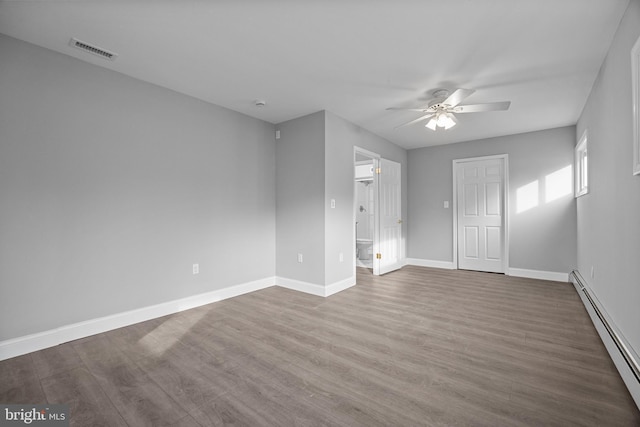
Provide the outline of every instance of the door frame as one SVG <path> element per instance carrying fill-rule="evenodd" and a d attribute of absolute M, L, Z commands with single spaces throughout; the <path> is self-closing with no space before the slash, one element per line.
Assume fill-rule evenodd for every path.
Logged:
<path fill-rule="evenodd" d="M 379 275 L 379 262 L 375 258 L 375 253 L 379 251 L 379 231 L 378 180 L 378 176 L 375 172 L 375 168 L 379 167 L 381 156 L 377 153 L 365 149 L 357 146 L 354 146 L 352 166 L 353 174 L 353 178 L 352 179 L 354 188 L 353 199 L 353 214 L 352 225 L 353 229 L 352 236 L 353 245 L 354 245 L 352 253 L 353 267 L 353 277 L 356 277 L 356 267 L 357 263 L 356 256 L 356 241 L 357 237 L 355 224 L 357 216 L 357 183 L 355 180 L 355 167 L 357 154 L 359 154 L 370 158 L 373 160 L 374 170 L 373 178 L 374 182 L 374 236 L 372 236 L 373 244 L 372 246 L 374 257 L 372 261 L 373 273 L 375 275 Z"/>
<path fill-rule="evenodd" d="M 399 269 L 404 265 L 404 244 L 402 236 L 402 164 L 393 160 L 381 158 L 379 164 L 381 171 L 377 174 L 378 178 L 377 185 L 378 199 L 378 203 L 376 211 L 377 215 L 378 233 L 378 252 L 382 254 L 382 259 L 378 260 L 378 275 L 390 273 Z M 388 245 L 383 245 L 384 239 L 382 238 L 383 226 L 383 218 L 388 218 L 383 215 L 385 205 L 382 200 L 384 200 L 381 196 L 387 170 L 395 169 L 397 167 L 398 173 L 397 178 L 398 190 L 396 202 L 400 213 L 399 217 L 395 217 L 394 223 L 399 233 L 395 242 L 396 262 L 385 264 L 388 260 L 389 254 L 384 251 L 383 247 L 389 249 Z"/>
<path fill-rule="evenodd" d="M 480 161 L 496 159 L 502 159 L 504 168 L 504 179 L 502 193 L 503 213 L 502 217 L 504 230 L 503 236 L 503 267 L 505 275 L 509 275 L 509 177 L 508 154 L 495 155 L 458 159 L 454 159 L 452 163 L 453 175 L 453 194 L 452 205 L 453 227 L 453 269 L 459 269 L 458 260 L 458 224 L 457 215 L 458 211 L 457 198 L 457 176 L 458 166 L 463 163 L 475 161 Z"/>

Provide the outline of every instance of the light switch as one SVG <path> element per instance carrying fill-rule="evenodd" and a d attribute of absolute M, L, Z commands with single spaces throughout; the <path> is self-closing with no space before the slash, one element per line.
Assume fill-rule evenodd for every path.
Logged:
<path fill-rule="evenodd" d="M 449 206 L 449 201 L 444 201 L 444 208 L 447 208 L 448 210 Z"/>

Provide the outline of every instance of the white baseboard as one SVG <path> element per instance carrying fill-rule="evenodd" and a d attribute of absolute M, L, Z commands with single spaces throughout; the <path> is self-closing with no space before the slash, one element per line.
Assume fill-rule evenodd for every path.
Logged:
<path fill-rule="evenodd" d="M 422 259 L 410 258 L 405 258 L 405 265 L 410 265 L 435 268 L 448 269 L 455 269 L 453 262 L 449 261 L 442 261 Z"/>
<path fill-rule="evenodd" d="M 349 278 L 336 282 L 325 287 L 325 297 L 327 297 L 342 291 L 356 285 L 356 278 L 353 276 L 349 277 Z"/>
<path fill-rule="evenodd" d="M 569 273 L 534 270 L 517 268 L 508 268 L 507 274 L 512 276 L 530 278 L 553 281 L 565 282 L 565 283 L 569 281 Z M 422 259 L 412 258 L 405 258 L 405 264 L 408 265 L 446 269 L 456 269 L 453 262 L 449 261 L 442 261 Z"/>
<path fill-rule="evenodd" d="M 517 268 L 508 268 L 507 274 L 511 276 L 529 278 L 552 281 L 555 281 L 567 283 L 569 280 L 569 273 L 557 272 L 534 270 L 525 269 Z"/>
<path fill-rule="evenodd" d="M 326 286 L 277 276 L 276 279 L 276 285 L 286 288 L 322 297 L 327 297 L 355 285 L 357 280 L 353 276 L 338 282 Z"/>
<path fill-rule="evenodd" d="M 282 287 L 318 296 L 325 297 L 325 286 L 316 284 L 277 276 L 276 279 L 276 285 Z"/>
<path fill-rule="evenodd" d="M 614 341 L 579 285 L 572 276 L 571 281 L 582 301 L 598 333 L 608 352 L 637 406 L 640 408 L 640 384 L 631 370 Z M 636 353 L 620 330 L 617 327 L 610 316 L 599 301 L 591 288 L 590 288 L 583 275 L 581 280 L 594 301 L 599 310 L 606 319 L 609 324 L 636 360 L 640 360 L 640 356 Z"/>
<path fill-rule="evenodd" d="M 262 289 L 275 285 L 276 277 L 270 277 L 184 298 L 124 312 L 72 324 L 41 332 L 0 342 L 0 360 L 4 360 L 85 337 L 171 314 L 208 304 Z"/>

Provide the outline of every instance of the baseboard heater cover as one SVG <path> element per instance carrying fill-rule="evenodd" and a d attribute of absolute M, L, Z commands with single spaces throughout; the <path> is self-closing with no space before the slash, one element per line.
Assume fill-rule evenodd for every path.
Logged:
<path fill-rule="evenodd" d="M 628 347 L 620 336 L 612 326 L 595 302 L 588 289 L 584 284 L 584 280 L 577 270 L 572 270 L 571 275 L 589 302 L 602 324 L 605 328 L 625 361 L 638 382 L 640 384 L 640 365 L 633 353 Z"/>

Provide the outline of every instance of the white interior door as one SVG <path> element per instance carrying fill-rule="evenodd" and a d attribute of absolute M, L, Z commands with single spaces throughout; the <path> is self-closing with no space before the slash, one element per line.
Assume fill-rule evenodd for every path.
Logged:
<path fill-rule="evenodd" d="M 504 193 L 505 163 L 503 158 L 493 158 L 485 160 L 465 161 L 457 162 L 456 178 L 457 184 L 457 232 L 458 268 L 463 269 L 503 273 L 505 272 L 504 257 L 504 243 L 505 229 L 504 225 L 505 197 Z"/>
<path fill-rule="evenodd" d="M 375 254 L 374 265 L 374 274 L 384 274 L 401 268 L 402 244 L 401 185 L 401 167 L 400 163 L 380 158 L 378 180 L 378 213 L 379 223 L 378 250 Z"/>

